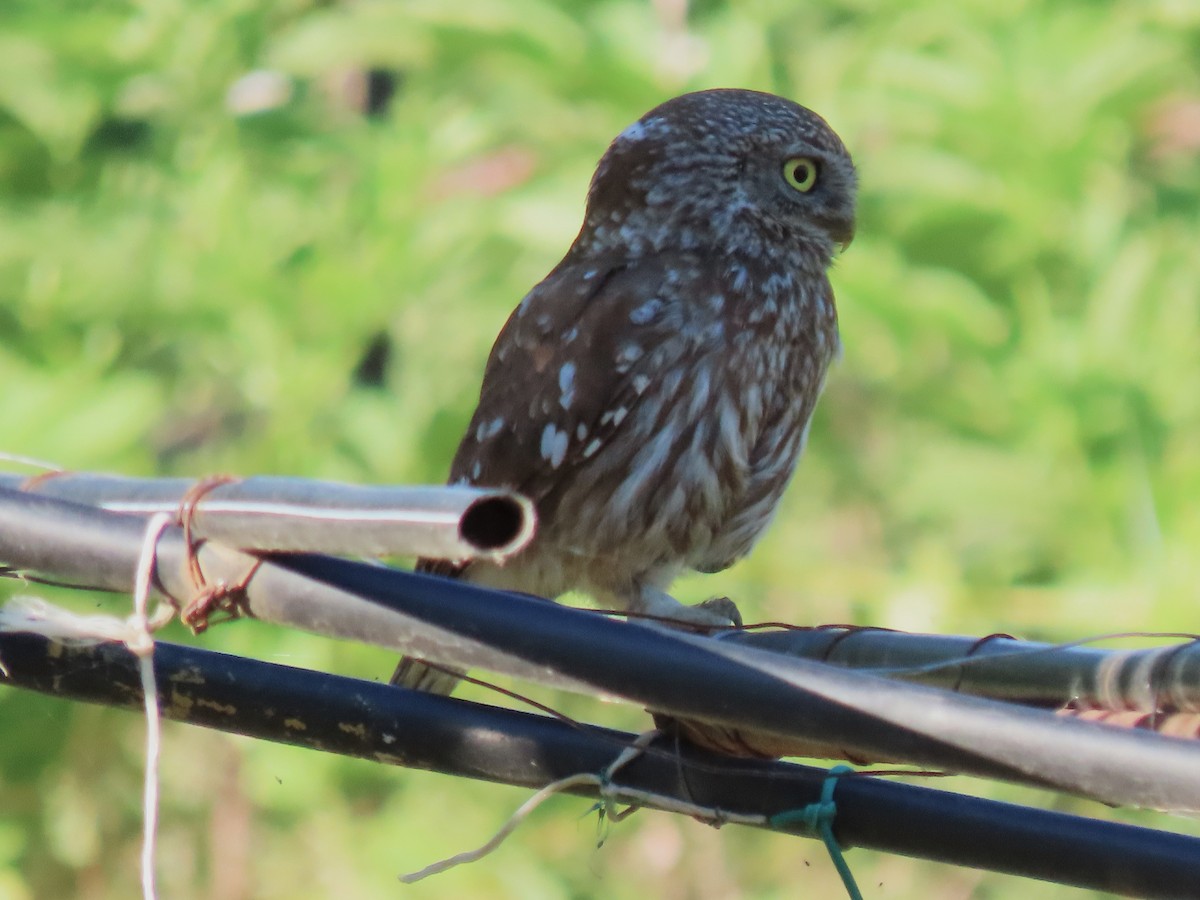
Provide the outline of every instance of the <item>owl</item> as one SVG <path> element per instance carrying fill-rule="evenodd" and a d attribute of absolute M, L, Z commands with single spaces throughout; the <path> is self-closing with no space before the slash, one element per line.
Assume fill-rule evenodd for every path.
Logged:
<path fill-rule="evenodd" d="M 728 602 L 684 607 L 666 592 L 682 571 L 717 572 L 747 554 L 767 527 L 800 457 L 829 364 L 839 350 L 837 315 L 827 269 L 854 235 L 856 173 L 844 144 L 820 116 L 786 99 L 756 91 L 724 89 L 685 94 L 659 105 L 619 134 L 600 160 L 589 189 L 582 228 L 560 263 L 522 299 L 499 334 L 485 367 L 479 402 L 451 465 L 450 483 L 510 488 L 532 499 L 540 522 L 534 541 L 507 562 L 423 563 L 419 567 L 498 589 L 556 598 L 569 591 L 582 591 L 604 607 L 700 624 L 730 623 Z M 454 678 L 404 659 L 393 681 L 440 692 L 452 687 Z"/>

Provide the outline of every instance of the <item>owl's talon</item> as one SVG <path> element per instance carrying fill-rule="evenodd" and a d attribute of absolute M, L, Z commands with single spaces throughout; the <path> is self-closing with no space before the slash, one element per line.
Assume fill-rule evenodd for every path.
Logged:
<path fill-rule="evenodd" d="M 738 628 L 743 627 L 743 621 L 740 611 L 732 599 L 728 597 L 714 597 L 700 603 L 695 608 L 710 612 L 721 619 L 721 624 Z"/>

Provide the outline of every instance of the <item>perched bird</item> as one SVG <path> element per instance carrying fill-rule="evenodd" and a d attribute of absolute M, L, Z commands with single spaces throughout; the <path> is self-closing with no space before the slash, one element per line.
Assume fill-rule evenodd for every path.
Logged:
<path fill-rule="evenodd" d="M 765 530 L 799 458 L 828 365 L 839 349 L 837 317 L 826 269 L 854 234 L 856 179 L 853 163 L 843 143 L 818 114 L 776 95 L 745 90 L 708 90 L 676 97 L 653 109 L 618 135 L 602 158 L 591 182 L 583 227 L 563 259 L 517 306 L 494 344 L 483 378 L 479 403 L 451 466 L 450 482 L 513 488 L 534 501 L 540 526 L 532 543 L 508 562 L 422 563 L 420 567 L 495 588 L 554 598 L 573 589 L 590 595 L 602 606 L 705 624 L 728 623 L 737 610 L 727 601 L 687 608 L 665 592 L 680 571 L 717 572 L 744 556 Z M 453 688 L 454 678 L 406 658 L 392 682 L 443 692 Z"/>

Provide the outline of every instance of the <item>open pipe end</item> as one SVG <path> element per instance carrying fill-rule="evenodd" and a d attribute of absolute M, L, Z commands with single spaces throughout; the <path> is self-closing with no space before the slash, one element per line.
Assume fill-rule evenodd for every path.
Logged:
<path fill-rule="evenodd" d="M 473 547 L 479 553 L 497 559 L 503 559 L 519 551 L 529 543 L 536 531 L 536 516 L 532 503 L 523 496 L 513 493 L 497 492 L 473 502 L 464 513 L 459 524 L 459 533 L 461 540 Z"/>

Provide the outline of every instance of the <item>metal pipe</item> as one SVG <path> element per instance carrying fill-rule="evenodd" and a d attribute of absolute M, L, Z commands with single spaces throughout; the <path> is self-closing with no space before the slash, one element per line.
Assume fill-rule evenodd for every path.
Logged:
<path fill-rule="evenodd" d="M 314 581 L 260 557 L 209 540 L 189 549 L 180 527 L 165 528 L 156 545 L 155 591 L 184 607 L 204 590 L 193 581 L 192 558 L 210 587 L 245 584 L 242 591 L 246 612 L 265 621 L 328 636 L 497 671 L 571 690 L 587 692 L 587 686 L 523 662 L 520 658 L 494 650 L 484 641 L 473 640 L 343 590 Z M 142 517 L 111 512 L 92 506 L 0 487 L 0 562 L 22 571 L 47 574 L 96 589 L 131 592 L 146 527 Z"/>
<path fill-rule="evenodd" d="M 1180 810 L 1200 810 L 1200 747 L 1194 742 L 1129 731 L 863 674 L 855 671 L 635 623 L 618 622 L 528 596 L 494 592 L 461 582 L 308 554 L 268 556 L 248 584 L 246 600 L 251 614 L 271 622 L 408 651 L 462 667 L 476 666 L 567 689 L 618 696 L 684 721 L 692 720 L 779 739 L 779 746 L 823 747 L 851 759 L 890 760 L 1054 788 L 1116 804 Z M 141 521 L 54 499 L 0 491 L 0 561 L 126 590 L 131 586 L 142 539 Z M 176 528 L 160 542 L 157 575 L 162 588 L 178 597 L 190 596 L 184 549 Z M 254 560 L 208 543 L 198 554 L 205 572 L 236 584 Z"/>
<path fill-rule="evenodd" d="M 332 675 L 159 642 L 153 655 L 157 679 L 165 688 L 159 707 L 167 718 L 257 738 L 476 779 L 536 788 L 575 773 L 602 773 L 634 735 Z M 843 848 L 860 847 L 1108 892 L 1151 898 L 1191 897 L 1200 881 L 1200 839 L 893 782 L 866 774 L 840 777 L 835 790 L 835 833 Z M 656 744 L 612 775 L 610 796 L 619 801 L 646 803 L 645 794 L 743 815 L 770 819 L 818 800 L 827 772 L 793 764 L 724 758 L 682 747 Z M 9 672 L 0 683 L 88 702 L 141 710 L 141 689 L 136 660 L 123 646 L 112 644 L 65 648 L 37 636 L 0 634 L 0 654 Z M 578 785 L 571 793 L 596 797 L 596 788 Z M 776 829 L 803 835 L 796 825 Z"/>
<path fill-rule="evenodd" d="M 716 636 L 721 640 L 791 656 L 806 658 L 968 694 L 1045 707 L 1153 712 L 1165 710 L 1200 712 L 1200 642 L 1193 639 L 1158 647 L 1121 650 L 1023 641 L 1005 636 L 982 638 L 916 634 L 879 629 L 836 627 L 760 631 L 729 631 Z"/>
<path fill-rule="evenodd" d="M 460 560 L 482 557 L 501 561 L 526 546 L 535 532 L 535 515 L 531 502 L 514 492 L 458 486 L 363 486 L 296 478 L 257 476 L 229 480 L 147 479 L 65 472 L 27 478 L 0 473 L 0 487 L 96 506 L 113 512 L 145 516 L 158 512 L 175 513 L 192 497 L 196 498 L 190 513 L 193 536 L 249 551 L 318 552 L 365 557 L 405 556 Z"/>

